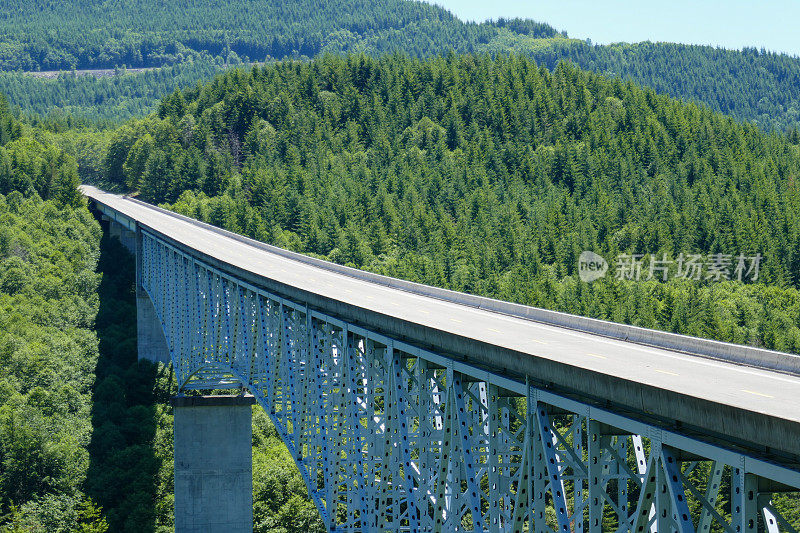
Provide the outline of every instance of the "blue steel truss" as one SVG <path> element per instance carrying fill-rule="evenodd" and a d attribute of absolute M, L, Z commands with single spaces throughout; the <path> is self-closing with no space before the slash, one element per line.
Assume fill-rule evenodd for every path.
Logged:
<path fill-rule="evenodd" d="M 516 381 L 347 323 L 244 282 L 181 251 L 146 230 L 142 235 L 140 283 L 152 300 L 165 333 L 180 390 L 246 387 L 269 414 L 293 457 L 329 531 L 366 532 L 389 531 L 459 532 L 674 531 L 795 531 L 777 512 L 770 501 L 775 492 L 799 490 L 800 472 L 653 426 Z M 723 486 L 731 488 L 730 494 L 720 494 Z M 694 522 L 690 510 L 701 511 Z"/>

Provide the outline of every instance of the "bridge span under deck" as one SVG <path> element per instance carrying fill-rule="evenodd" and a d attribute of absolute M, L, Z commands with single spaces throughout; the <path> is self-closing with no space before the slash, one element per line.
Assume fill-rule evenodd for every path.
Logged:
<path fill-rule="evenodd" d="M 622 531 L 710 531 L 713 523 L 727 531 L 794 530 L 770 503 L 776 493 L 800 491 L 800 356 L 635 328 L 525 307 L 377 276 L 281 250 L 131 199 L 83 187 L 93 206 L 135 240 L 138 287 L 151 301 L 182 391 L 245 387 L 268 412 L 289 448 L 330 531 L 600 531 L 603 525 Z M 730 495 L 720 496 L 720 486 L 730 487 Z"/>

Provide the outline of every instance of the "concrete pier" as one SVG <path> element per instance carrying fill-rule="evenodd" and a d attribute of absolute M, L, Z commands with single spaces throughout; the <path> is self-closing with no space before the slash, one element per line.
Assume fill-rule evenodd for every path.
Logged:
<path fill-rule="evenodd" d="M 103 217 L 103 219 L 108 221 L 109 225 L 109 232 L 111 236 L 120 239 L 123 228 L 119 224 L 112 220 L 108 219 L 108 217 Z"/>
<path fill-rule="evenodd" d="M 136 254 L 136 233 L 128 229 L 117 222 L 105 216 L 102 216 L 102 220 L 108 223 L 109 233 L 112 237 L 117 238 L 124 247 L 132 254 Z"/>
<path fill-rule="evenodd" d="M 123 228 L 120 233 L 119 239 L 125 248 L 133 254 L 137 253 L 136 252 L 136 233 L 127 229 Z"/>
<path fill-rule="evenodd" d="M 160 362 L 166 365 L 170 364 L 171 358 L 166 338 L 152 302 L 149 296 L 142 286 L 142 238 L 141 231 L 137 231 L 133 237 L 135 248 L 136 272 L 137 331 L 137 339 L 138 359 L 144 359 L 154 362 Z"/>
<path fill-rule="evenodd" d="M 171 361 L 168 344 L 162 327 L 151 299 L 141 284 L 142 251 L 141 246 L 141 229 L 134 232 L 125 228 L 117 222 L 103 215 L 102 220 L 108 223 L 109 232 L 111 236 L 117 238 L 136 258 L 136 293 L 137 315 L 137 341 L 138 359 L 144 359 L 169 365 Z"/>
<path fill-rule="evenodd" d="M 256 402 L 252 396 L 178 396 L 171 399 L 174 410 L 174 443 L 175 533 L 251 533 L 253 525 L 252 500 L 252 447 L 251 406 Z"/>
<path fill-rule="evenodd" d="M 138 286 L 136 291 L 137 313 L 137 340 L 138 358 L 169 365 L 171 359 L 166 339 L 154 307 L 147 293 Z"/>

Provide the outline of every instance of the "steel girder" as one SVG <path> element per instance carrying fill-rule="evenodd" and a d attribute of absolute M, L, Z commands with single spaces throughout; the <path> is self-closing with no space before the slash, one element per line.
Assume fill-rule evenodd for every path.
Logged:
<path fill-rule="evenodd" d="M 761 525 L 769 531 L 795 530 L 772 506 L 770 491 L 759 492 L 760 485 L 796 491 L 800 484 L 800 472 L 678 434 L 456 361 L 441 354 L 386 337 L 270 293 L 208 265 L 145 230 L 143 234 L 141 284 L 151 298 L 163 328 L 181 390 L 245 387 L 269 414 L 292 455 L 329 531 L 354 532 L 399 531 L 451 532 L 680 531 L 754 532 Z"/>

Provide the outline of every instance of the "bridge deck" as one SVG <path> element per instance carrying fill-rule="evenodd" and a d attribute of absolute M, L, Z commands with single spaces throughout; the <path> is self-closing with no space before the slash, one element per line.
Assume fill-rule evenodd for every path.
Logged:
<path fill-rule="evenodd" d="M 218 262 L 253 274 L 278 285 L 290 287 L 384 317 L 473 342 L 473 346 L 498 348 L 510 360 L 496 361 L 495 368 L 519 368 L 511 358 L 524 358 L 580 370 L 581 380 L 590 377 L 586 387 L 593 390 L 592 381 L 612 377 L 614 383 L 627 382 L 642 386 L 628 390 L 625 394 L 671 393 L 728 408 L 737 415 L 713 430 L 735 436 L 739 435 L 737 425 L 744 422 L 739 413 L 764 416 L 784 422 L 782 439 L 788 437 L 785 427 L 800 428 L 800 409 L 796 406 L 800 395 L 800 377 L 783 373 L 744 366 L 671 350 L 647 346 L 501 314 L 387 287 L 293 260 L 238 241 L 139 203 L 85 186 L 84 193 L 91 198 L 180 244 Z M 653 398 L 639 398 L 622 404 L 647 405 Z M 781 449 L 794 453 L 796 444 Z M 688 423 L 703 427 L 696 417 Z M 762 424 L 760 431 L 771 426 Z M 712 418 L 719 414 L 707 413 Z"/>

